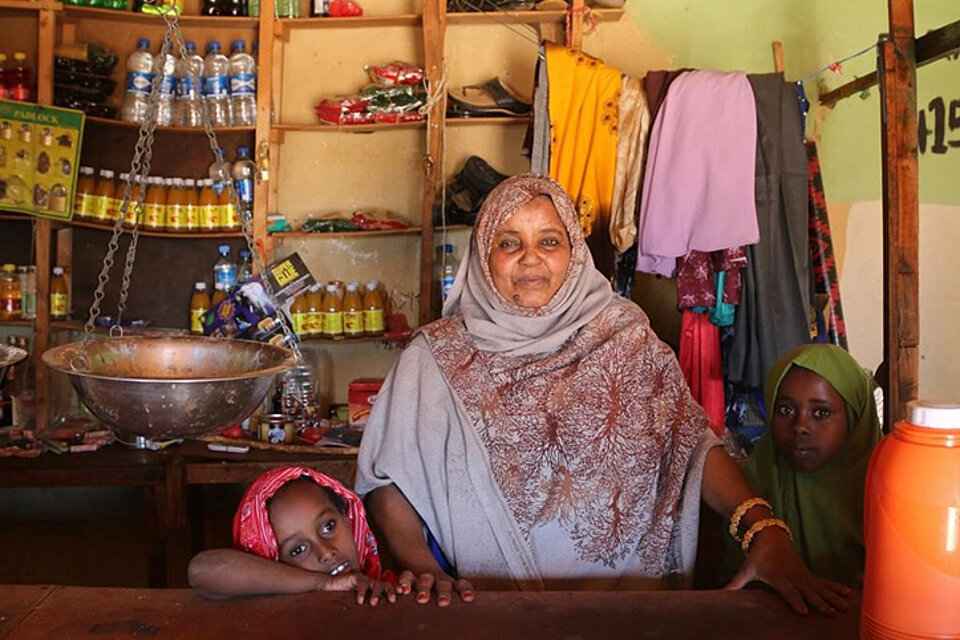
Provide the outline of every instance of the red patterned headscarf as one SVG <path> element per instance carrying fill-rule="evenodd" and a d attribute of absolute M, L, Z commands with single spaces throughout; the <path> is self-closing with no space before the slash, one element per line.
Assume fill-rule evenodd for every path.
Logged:
<path fill-rule="evenodd" d="M 375 539 L 368 525 L 364 507 L 359 497 L 338 481 L 324 474 L 305 467 L 280 467 L 260 475 L 247 490 L 235 514 L 233 524 L 233 540 L 234 548 L 273 560 L 279 560 L 278 544 L 268 516 L 267 503 L 283 486 L 302 477 L 307 477 L 321 487 L 329 488 L 344 500 L 347 506 L 347 516 L 351 523 L 354 541 L 357 548 L 361 571 L 370 578 L 381 579 L 381 564 Z"/>

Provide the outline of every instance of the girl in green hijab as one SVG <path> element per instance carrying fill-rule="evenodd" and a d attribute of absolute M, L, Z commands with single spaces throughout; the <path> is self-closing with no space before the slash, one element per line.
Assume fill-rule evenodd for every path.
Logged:
<path fill-rule="evenodd" d="M 794 547 L 814 574 L 846 584 L 860 582 L 864 563 L 863 522 L 863 489 L 869 459 L 881 436 L 871 379 L 850 354 L 835 345 L 817 344 L 798 347 L 776 362 L 766 376 L 764 392 L 768 429 L 758 442 L 744 470 L 752 487 L 772 504 L 774 513 L 788 523 L 792 530 Z M 741 551 L 728 536 L 729 559 L 743 560 Z"/>

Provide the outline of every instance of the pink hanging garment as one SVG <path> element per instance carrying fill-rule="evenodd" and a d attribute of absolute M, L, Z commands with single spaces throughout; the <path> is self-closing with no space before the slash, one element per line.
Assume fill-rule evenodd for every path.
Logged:
<path fill-rule="evenodd" d="M 745 73 L 740 72 L 690 71 L 672 81 L 651 132 L 641 202 L 637 270 L 673 277 L 677 259 L 693 250 L 709 252 L 757 243 L 759 239 L 754 186 L 756 162 L 757 128 L 754 95 Z"/>

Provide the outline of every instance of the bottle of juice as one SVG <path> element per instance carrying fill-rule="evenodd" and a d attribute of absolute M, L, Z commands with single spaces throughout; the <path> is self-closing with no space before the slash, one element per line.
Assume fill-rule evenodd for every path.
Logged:
<path fill-rule="evenodd" d="M 368 282 L 365 286 L 365 291 L 363 299 L 364 333 L 368 336 L 382 336 L 385 330 L 384 317 L 384 304 L 379 289 L 379 282 L 375 280 Z"/>
<path fill-rule="evenodd" d="M 184 230 L 191 233 L 199 231 L 199 201 L 194 179 L 188 178 L 184 180 L 184 188 L 186 204 L 185 205 L 186 217 Z"/>
<path fill-rule="evenodd" d="M 224 186 L 220 192 L 219 196 L 220 212 L 220 225 L 222 231 L 239 231 L 241 226 L 234 203 L 231 197 L 229 188 Z"/>
<path fill-rule="evenodd" d="M 182 178 L 172 178 L 172 189 L 167 193 L 166 222 L 166 230 L 170 232 L 184 232 L 186 228 L 187 216 L 187 209 L 186 194 Z"/>
<path fill-rule="evenodd" d="M 50 283 L 50 306 L 49 311 L 51 320 L 65 320 L 69 312 L 69 296 L 67 283 L 64 274 L 64 269 L 58 266 L 53 268 L 53 277 Z"/>
<path fill-rule="evenodd" d="M 206 283 L 201 281 L 195 283 L 195 288 L 190 301 L 190 332 L 199 335 L 203 335 L 203 317 L 210 309 L 212 305 L 211 300 L 206 290 Z"/>
<path fill-rule="evenodd" d="M 214 286 L 214 291 L 213 295 L 211 299 L 211 308 L 213 308 L 223 300 L 227 297 L 225 284 L 222 282 L 216 282 Z"/>
<path fill-rule="evenodd" d="M 343 281 L 338 280 L 334 280 L 329 283 L 336 287 L 336 291 L 342 303 L 345 295 L 345 286 Z"/>
<path fill-rule="evenodd" d="M 198 217 L 198 224 L 200 232 L 215 232 L 220 230 L 220 208 L 218 196 L 214 189 L 212 179 L 203 179 L 198 201 L 199 216 Z"/>
<path fill-rule="evenodd" d="M 343 336 L 343 315 L 341 299 L 338 294 L 336 285 L 331 283 L 327 285 L 326 291 L 321 308 L 322 328 L 323 337 L 328 338 L 333 338 Z"/>
<path fill-rule="evenodd" d="M 351 282 L 346 287 L 346 291 L 343 302 L 344 330 L 344 334 L 348 337 L 358 337 L 364 335 L 363 310 L 363 302 L 359 290 L 360 286 L 358 282 Z"/>
<path fill-rule="evenodd" d="M 134 176 L 130 199 L 127 209 L 124 213 L 124 218 L 123 225 L 127 228 L 132 228 L 135 226 L 136 218 L 136 205 L 139 198 L 139 193 L 142 188 L 139 176 Z M 127 174 L 122 174 L 121 177 L 122 177 Z"/>
<path fill-rule="evenodd" d="M 115 219 L 115 191 L 114 174 L 113 170 L 103 169 L 99 171 L 99 177 L 95 187 L 95 205 L 93 217 L 94 221 L 102 223 L 108 223 Z"/>
<path fill-rule="evenodd" d="M 0 268 L 0 321 L 19 320 L 22 314 L 22 295 L 15 265 L 7 263 Z"/>
<path fill-rule="evenodd" d="M 308 309 L 308 314 L 307 335 L 314 337 L 318 337 L 322 335 L 322 316 L 321 312 L 322 302 L 321 286 L 318 282 L 308 288 L 306 298 Z"/>
<path fill-rule="evenodd" d="M 79 168 L 79 176 L 77 181 L 75 190 L 74 213 L 74 219 L 81 220 L 87 220 L 91 218 L 95 203 L 94 196 L 95 187 L 94 168 L 87 166 L 83 166 Z"/>
<path fill-rule="evenodd" d="M 308 293 L 304 293 L 296 297 L 293 302 L 290 309 L 291 318 L 294 332 L 301 337 L 305 337 L 309 335 L 309 316 L 310 316 L 307 299 Z"/>
<path fill-rule="evenodd" d="M 163 185 L 163 179 L 159 177 L 149 177 L 147 190 L 145 198 L 143 227 L 148 230 L 155 231 L 161 231 L 165 229 L 166 201 L 166 192 Z"/>

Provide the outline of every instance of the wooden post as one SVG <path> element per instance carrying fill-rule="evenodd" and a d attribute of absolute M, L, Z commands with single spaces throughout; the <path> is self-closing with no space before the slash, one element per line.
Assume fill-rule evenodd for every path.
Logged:
<path fill-rule="evenodd" d="M 434 234 L 433 211 L 437 196 L 438 185 L 442 184 L 444 164 L 443 132 L 445 127 L 446 93 L 445 88 L 430 110 L 426 135 L 426 154 L 424 158 L 424 177 L 422 199 L 419 320 L 418 324 L 422 326 L 432 320 Z M 445 76 L 446 0 L 424 0 L 422 16 L 426 75 L 432 93 Z"/>
<path fill-rule="evenodd" d="M 569 9 L 570 13 L 568 18 L 570 22 L 569 39 L 566 43 L 566 47 L 577 50 L 582 49 L 583 35 L 583 25 L 586 8 L 584 0 L 572 0 Z"/>
<path fill-rule="evenodd" d="M 772 49 L 774 61 L 774 70 L 778 73 L 785 73 L 785 67 L 782 43 L 778 41 L 774 41 L 772 44 Z"/>
<path fill-rule="evenodd" d="M 887 429 L 906 416 L 906 403 L 917 396 L 919 369 L 919 272 L 918 267 L 919 221 L 915 45 L 912 0 L 889 0 L 890 36 L 881 39 L 880 56 L 883 192 L 884 253 L 884 348 L 887 376 L 885 387 L 885 425 Z"/>
<path fill-rule="evenodd" d="M 274 40 L 275 15 L 274 10 L 274 0 L 261 0 L 258 36 L 260 44 L 258 65 L 260 69 L 270 69 L 273 73 L 259 74 L 257 81 L 257 108 L 255 141 L 253 155 L 259 170 L 261 150 L 266 144 L 268 150 L 269 176 L 268 181 L 262 181 L 258 170 L 254 183 L 253 236 L 258 249 L 262 246 L 266 255 L 261 256 L 266 265 L 273 257 L 267 231 L 267 215 L 276 204 L 269 196 L 271 192 L 275 193 L 275 186 L 278 182 L 276 168 L 272 164 L 275 155 L 271 147 L 270 140 L 272 100 L 274 83 L 279 86 L 281 78 L 274 78 L 276 67 Z M 282 49 L 278 64 L 282 66 Z"/>

